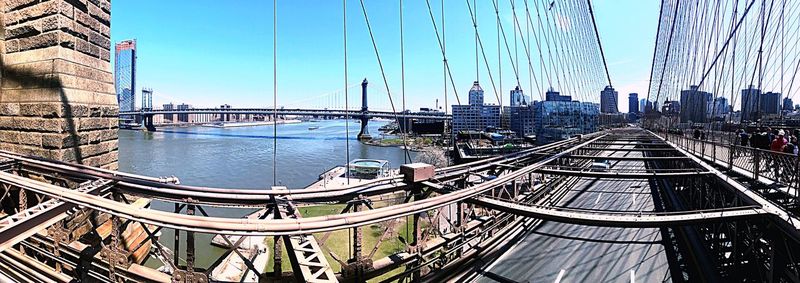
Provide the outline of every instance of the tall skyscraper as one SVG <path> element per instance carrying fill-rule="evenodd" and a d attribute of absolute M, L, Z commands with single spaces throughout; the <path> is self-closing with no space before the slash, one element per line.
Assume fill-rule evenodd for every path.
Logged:
<path fill-rule="evenodd" d="M 483 90 L 476 80 L 469 92 L 469 105 L 452 105 L 452 129 L 454 133 L 462 131 L 482 131 L 491 128 L 501 128 L 501 110 L 499 105 L 483 105 Z"/>
<path fill-rule="evenodd" d="M 646 112 L 646 106 L 648 101 L 645 99 L 640 99 L 639 102 L 639 111 L 643 113 Z"/>
<path fill-rule="evenodd" d="M 750 85 L 749 88 L 741 90 L 742 99 L 741 112 L 741 121 L 754 121 L 758 119 L 757 115 L 758 109 L 758 97 L 761 93 L 761 89 L 757 89 L 752 85 Z"/>
<path fill-rule="evenodd" d="M 529 96 L 525 95 L 523 91 L 521 90 L 519 86 L 518 85 L 515 89 L 510 91 L 510 106 L 512 107 L 524 105 L 528 105 L 530 104 L 530 100 Z"/>
<path fill-rule="evenodd" d="M 127 111 L 135 111 L 136 77 L 136 40 L 125 40 L 116 44 L 115 53 L 115 83 L 118 102 L 120 112 Z"/>
<path fill-rule="evenodd" d="M 716 117 L 721 117 L 725 114 L 729 114 L 730 106 L 726 97 L 718 97 L 714 99 L 714 104 L 712 112 L 715 118 Z"/>
<path fill-rule="evenodd" d="M 762 95 L 760 103 L 761 113 L 765 115 L 770 114 L 779 114 L 781 109 L 782 94 L 773 92 L 767 92 Z"/>
<path fill-rule="evenodd" d="M 783 105 L 782 110 L 787 111 L 792 111 L 793 109 L 793 101 L 791 98 L 787 97 L 783 99 Z"/>
<path fill-rule="evenodd" d="M 484 101 L 484 92 L 480 85 L 479 85 L 478 81 L 475 81 L 472 87 L 469 92 L 469 105 L 483 105 Z"/>
<path fill-rule="evenodd" d="M 610 86 L 606 86 L 604 90 L 601 92 L 601 96 L 600 113 L 618 113 L 618 92 L 614 90 L 614 88 Z"/>
<path fill-rule="evenodd" d="M 692 85 L 689 90 L 681 90 L 680 101 L 680 110 L 675 110 L 673 105 L 671 110 L 674 112 L 680 113 L 680 122 L 685 123 L 689 122 L 700 123 L 705 123 L 710 115 L 709 109 L 713 107 L 713 96 L 711 93 L 699 90 L 698 86 Z"/>
<path fill-rule="evenodd" d="M 630 93 L 629 96 L 628 100 L 629 108 L 629 113 L 638 113 L 641 111 L 638 106 L 639 106 L 639 104 L 638 93 Z"/>

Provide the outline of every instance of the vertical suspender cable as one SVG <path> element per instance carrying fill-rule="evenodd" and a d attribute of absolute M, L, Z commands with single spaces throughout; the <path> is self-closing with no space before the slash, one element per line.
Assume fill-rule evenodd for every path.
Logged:
<path fill-rule="evenodd" d="M 475 59 L 476 65 L 475 63 L 476 69 L 476 81 L 479 81 L 479 67 L 478 46 L 478 41 L 477 20 L 477 11 L 476 0 L 473 0 L 473 4 L 476 8 L 473 17 L 473 24 L 475 31 Z"/>
<path fill-rule="evenodd" d="M 596 23 L 591 3 L 591 0 L 587 0 L 587 2 L 593 25 L 598 45 L 600 51 L 608 81 L 609 87 L 613 86 L 612 85 L 608 69 L 607 62 L 605 58 L 604 53 Z"/>
<path fill-rule="evenodd" d="M 273 0 L 273 186 L 277 186 L 277 173 L 276 166 L 277 164 L 276 160 L 277 156 L 277 60 L 277 0 Z"/>
<path fill-rule="evenodd" d="M 403 133 L 403 137 L 404 149 L 406 152 L 404 155 L 404 159 L 405 163 L 409 163 L 410 156 L 408 153 L 408 148 L 406 140 L 408 131 L 408 119 L 406 115 L 405 81 L 404 60 L 404 40 L 403 7 L 403 0 L 399 0 L 400 24 L 400 46 L 401 68 L 401 99 L 403 118 L 402 123 L 404 124 L 401 126 L 407 128 L 403 131 L 400 132 Z"/>
<path fill-rule="evenodd" d="M 398 124 L 400 123 L 400 118 L 397 113 L 388 83 L 385 72 L 376 42 L 371 27 L 365 5 L 363 0 L 360 0 L 360 3 L 369 35 L 371 40 L 376 57 L 383 80 L 385 88 L 394 117 Z M 410 159 L 409 153 L 405 138 L 403 140 L 404 144 L 403 145 L 406 150 L 404 151 L 406 158 Z M 401 127 L 401 134 L 405 135 L 406 130 Z"/>
<path fill-rule="evenodd" d="M 447 88 L 447 66 L 446 51 L 445 28 L 445 11 L 444 0 L 441 0 L 441 10 L 442 32 L 442 44 L 443 62 L 444 94 L 444 114 L 447 115 L 448 111 Z"/>
<path fill-rule="evenodd" d="M 785 12 L 785 0 L 782 1 L 781 16 L 781 60 L 780 83 L 781 85 L 780 90 L 783 95 L 786 95 L 786 98 L 789 98 L 784 89 L 784 76 L 785 68 L 784 70 L 785 52 L 785 39 L 784 41 L 785 33 L 785 28 L 784 30 L 785 22 L 784 16 Z M 783 120 L 783 111 L 784 104 L 781 100 L 779 110 L 781 121 Z"/>
<path fill-rule="evenodd" d="M 527 5 L 526 8 L 526 37 L 525 41 L 529 42 L 528 43 L 528 47 L 526 47 L 526 54 L 530 54 L 531 45 L 530 38 L 530 25 L 528 24 L 530 21 L 530 15 L 527 11 Z M 532 78 L 533 71 L 533 67 L 529 66 L 529 89 L 532 90 L 533 84 L 533 76 Z M 528 55 L 529 65 L 530 65 L 530 55 Z M 526 101 L 527 103 L 531 103 L 530 101 Z M 532 98 L 532 93 L 531 96 Z"/>
<path fill-rule="evenodd" d="M 344 70 L 344 80 L 345 112 L 345 119 L 346 137 L 345 141 L 346 147 L 345 151 L 346 159 L 345 165 L 347 185 L 351 184 L 350 183 L 350 169 L 349 164 L 350 160 L 349 143 L 349 110 L 348 87 L 348 72 L 347 49 L 347 27 L 346 20 L 347 22 L 346 4 L 347 0 L 343 0 L 343 36 Z"/>
<path fill-rule="evenodd" d="M 500 128 L 503 128 L 503 124 L 504 118 L 503 120 L 502 94 L 503 90 L 502 85 L 502 70 L 500 56 L 500 44 L 499 40 L 500 30 L 500 21 L 499 16 L 497 20 L 498 32 L 498 76 L 499 94 L 497 98 L 500 108 L 499 110 Z M 513 58 L 510 58 L 513 67 Z M 495 1 L 497 0 L 492 0 Z"/>
<path fill-rule="evenodd" d="M 447 115 L 448 111 L 447 88 L 447 64 L 446 53 L 445 20 L 445 9 L 444 0 L 441 0 L 441 11 L 442 33 L 442 42 L 443 64 L 443 73 L 444 83 L 443 81 L 444 89 L 444 114 Z M 453 147 L 453 139 L 454 135 L 452 133 L 452 121 L 451 119 L 450 132 L 450 146 Z M 446 157 L 447 162 L 447 166 L 450 166 L 450 158 Z M 443 122 L 444 126 L 446 126 L 446 122 Z"/>

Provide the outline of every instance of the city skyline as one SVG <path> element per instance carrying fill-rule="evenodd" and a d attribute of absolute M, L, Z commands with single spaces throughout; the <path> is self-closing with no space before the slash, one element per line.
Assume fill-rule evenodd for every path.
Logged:
<path fill-rule="evenodd" d="M 112 31 L 112 42 L 130 39 L 137 39 L 137 95 L 143 87 L 153 88 L 153 105 L 184 102 L 199 106 L 214 106 L 226 103 L 244 106 L 267 106 L 272 104 L 272 5 L 266 2 L 223 6 L 202 4 L 158 3 L 160 10 L 147 9 L 156 3 L 152 1 L 114 4 L 115 27 Z M 301 10 L 304 6 L 278 2 L 278 105 L 342 89 L 344 85 L 342 58 L 341 2 L 318 1 L 314 4 L 322 9 Z M 623 93 L 646 91 L 649 66 L 634 62 L 649 62 L 657 23 L 658 3 L 642 3 L 630 0 L 626 6 L 609 1 L 595 1 L 594 5 L 600 37 L 606 47 L 609 69 L 617 90 Z M 408 109 L 434 106 L 436 97 L 444 105 L 441 55 L 425 3 L 404 3 L 404 28 L 416 35 L 405 37 L 406 90 Z M 469 88 L 475 78 L 474 37 L 459 34 L 471 34 L 472 26 L 465 2 L 448 2 L 445 8 L 447 53 L 457 92 L 462 101 L 466 101 Z M 378 5 L 367 0 L 366 5 L 381 54 L 391 91 L 396 100 L 401 97 L 399 46 L 399 8 L 391 5 Z M 349 1 L 348 6 L 348 38 L 349 84 L 357 83 L 365 77 L 375 82 L 376 87 L 384 88 L 379 71 L 358 2 Z M 510 59 L 502 52 L 503 70 L 502 82 L 497 71 L 497 45 L 492 43 L 497 35 L 495 26 L 496 16 L 490 2 L 478 3 L 478 27 L 485 44 L 488 60 L 497 84 L 502 84 L 503 105 L 508 105 L 509 99 L 505 94 L 516 86 Z M 542 100 L 545 90 L 539 91 L 529 82 L 521 40 L 518 44 L 521 88 L 535 100 Z M 500 1 L 500 15 L 513 52 L 513 18 L 509 2 Z M 635 27 L 633 36 L 609 32 L 622 27 Z M 431 1 L 439 29 L 441 2 Z M 489 79 L 482 62 L 480 70 L 480 82 L 489 86 Z M 497 104 L 493 89 L 487 88 L 487 102 Z M 448 105 L 455 104 L 452 85 L 448 83 Z M 209 22 L 208 18 L 225 19 L 225 26 Z M 524 21 L 524 9 L 517 7 L 517 17 Z M 591 93 L 581 94 L 563 93 L 567 95 L 590 97 Z M 635 40 L 640 48 L 630 48 L 631 40 Z M 303 83 L 310 77 L 314 77 L 315 84 Z M 627 105 L 620 105 L 620 111 L 626 112 Z M 281 17 L 302 14 L 308 17 Z M 553 83 L 556 91 L 564 91 Z"/>

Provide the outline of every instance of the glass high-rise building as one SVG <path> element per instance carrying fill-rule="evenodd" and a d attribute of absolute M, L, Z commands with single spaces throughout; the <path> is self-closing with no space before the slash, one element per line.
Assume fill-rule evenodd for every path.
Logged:
<path fill-rule="evenodd" d="M 606 86 L 602 92 L 601 90 L 601 94 L 600 113 L 618 113 L 618 92 L 614 88 L 610 86 Z"/>
<path fill-rule="evenodd" d="M 689 122 L 700 123 L 705 123 L 711 114 L 711 108 L 713 108 L 713 96 L 711 93 L 699 90 L 698 86 L 693 85 L 687 90 L 682 90 L 680 96 L 680 110 L 674 110 L 680 114 L 680 122 L 685 123 Z"/>
<path fill-rule="evenodd" d="M 542 101 L 534 104 L 534 126 L 536 130 L 537 142 L 542 144 L 565 139 L 578 134 L 585 134 L 597 131 L 599 120 L 599 105 L 594 103 L 575 101 Z"/>
<path fill-rule="evenodd" d="M 628 99 L 629 113 L 638 113 L 642 110 L 639 109 L 639 104 L 638 93 L 630 93 Z"/>
<path fill-rule="evenodd" d="M 779 114 L 781 109 L 782 97 L 782 93 L 768 92 L 763 94 L 760 102 L 762 114 Z"/>
<path fill-rule="evenodd" d="M 545 100 L 548 101 L 570 101 L 572 100 L 571 96 L 567 95 L 561 95 L 560 92 L 556 91 L 552 88 L 549 88 L 547 92 L 546 91 L 546 96 Z"/>
<path fill-rule="evenodd" d="M 136 76 L 136 40 L 125 40 L 116 44 L 115 53 L 115 85 L 119 108 L 119 112 L 131 111 L 135 110 Z M 123 120 L 131 117 L 121 117 Z"/>
<path fill-rule="evenodd" d="M 524 94 L 524 93 L 520 88 L 518 85 L 515 89 L 510 91 L 510 106 L 513 107 L 524 105 L 529 105 L 530 103 L 530 97 Z"/>
<path fill-rule="evenodd" d="M 758 115 L 756 114 L 758 111 L 757 107 L 758 105 L 758 98 L 761 94 L 761 90 L 753 87 L 755 86 L 750 85 L 749 88 L 741 90 L 742 99 L 741 112 L 741 121 L 756 121 Z"/>

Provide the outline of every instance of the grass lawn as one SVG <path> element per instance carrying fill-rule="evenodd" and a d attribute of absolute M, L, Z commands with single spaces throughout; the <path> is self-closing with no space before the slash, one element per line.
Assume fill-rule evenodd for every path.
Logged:
<path fill-rule="evenodd" d="M 339 230 L 330 233 L 327 240 L 325 242 L 323 250 L 328 261 L 335 273 L 341 270 L 341 265 L 331 256 L 329 252 L 335 253 L 341 260 L 346 262 L 350 255 L 350 251 L 352 246 L 352 239 L 351 230 Z M 396 219 L 395 228 L 396 232 L 392 235 L 386 237 L 373 257 L 373 261 L 397 252 L 405 250 L 406 246 L 397 236 L 408 239 L 413 227 L 406 219 L 408 218 Z M 367 257 L 373 249 L 390 222 L 390 221 L 379 224 L 375 224 L 362 228 L 362 255 Z M 339 214 L 346 205 L 322 205 L 318 206 L 299 207 L 300 213 L 303 217 L 311 217 L 324 215 Z M 282 259 L 282 270 L 287 271 L 291 270 L 291 264 L 289 260 L 287 252 L 284 245 Z M 384 278 L 387 278 L 398 273 L 402 270 L 398 269 L 369 281 L 379 281 Z M 274 263 L 274 257 L 270 255 L 265 271 L 272 272 Z M 315 233 L 314 237 L 320 243 L 325 233 Z M 268 236 L 266 243 L 268 247 L 273 247 L 273 238 Z"/>

